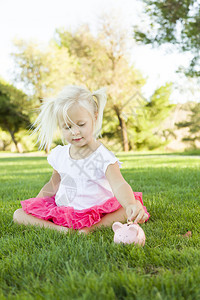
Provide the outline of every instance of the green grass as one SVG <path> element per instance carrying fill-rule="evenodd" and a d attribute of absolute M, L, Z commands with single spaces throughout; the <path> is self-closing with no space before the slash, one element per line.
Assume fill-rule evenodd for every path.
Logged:
<path fill-rule="evenodd" d="M 150 220 L 142 226 L 146 235 L 146 243 L 144 248 L 137 247 L 130 245 L 114 244 L 112 228 L 99 229 L 87 236 L 79 236 L 76 232 L 65 235 L 52 230 L 14 224 L 12 220 L 13 212 L 20 207 L 20 200 L 35 196 L 43 185 L 48 181 L 51 174 L 51 168 L 48 164 L 45 157 L 8 157 L 0 158 L 1 188 L 0 203 L 0 299 L 125 299 L 167 299 L 171 300 L 184 299 L 200 299 L 200 165 L 200 159 L 196 157 L 173 156 L 169 155 L 127 154 L 122 153 L 117 157 L 124 162 L 121 170 L 125 178 L 135 191 L 142 191 L 144 201 L 151 215 Z M 188 238 L 182 237 L 188 230 L 192 231 L 192 237 Z"/>

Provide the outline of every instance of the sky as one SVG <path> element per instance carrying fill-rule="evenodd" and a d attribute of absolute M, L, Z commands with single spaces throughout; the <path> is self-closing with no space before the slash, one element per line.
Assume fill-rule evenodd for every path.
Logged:
<path fill-rule="evenodd" d="M 38 41 L 42 44 L 48 43 L 53 36 L 56 28 L 64 27 L 69 30 L 77 28 L 84 23 L 88 23 L 92 32 L 96 32 L 98 25 L 99 16 L 104 12 L 108 13 L 113 10 L 119 13 L 123 24 L 130 36 L 132 42 L 132 25 L 141 24 L 142 8 L 142 2 L 138 0 L 37 0 L 0 0 L 0 9 L 1 13 L 0 24 L 0 76 L 6 80 L 11 82 L 11 73 L 14 66 L 10 54 L 13 50 L 12 43 L 13 38 L 32 39 Z M 189 55 L 177 53 L 166 54 L 165 50 L 156 49 L 152 49 L 148 46 L 139 46 L 135 44 L 131 42 L 131 59 L 135 67 L 141 71 L 147 82 L 142 91 L 145 98 L 149 98 L 157 88 L 166 83 L 172 81 L 176 83 L 170 100 L 175 103 L 184 102 L 189 100 L 200 101 L 200 92 L 194 82 L 187 79 L 183 76 L 178 75 L 176 71 L 179 66 L 187 66 L 189 61 Z"/>

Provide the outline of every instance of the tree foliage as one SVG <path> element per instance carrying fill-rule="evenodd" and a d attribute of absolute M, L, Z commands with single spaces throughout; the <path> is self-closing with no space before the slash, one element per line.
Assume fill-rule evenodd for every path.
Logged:
<path fill-rule="evenodd" d="M 130 97 L 138 91 L 140 91 L 145 82 L 145 81 L 140 72 L 132 66 L 124 53 L 123 55 L 123 45 L 125 44 L 126 36 L 124 32 L 119 30 L 119 28 L 112 28 L 109 17 L 103 24 L 98 36 L 94 37 L 87 26 L 83 26 L 73 33 L 63 30 L 57 30 L 57 33 L 55 41 L 59 48 L 67 47 L 69 53 L 75 57 L 78 62 L 76 70 L 77 78 L 77 82 L 86 86 L 91 90 L 95 90 L 102 86 L 106 86 L 107 88 L 108 101 L 105 112 L 104 118 L 105 120 L 103 128 L 103 136 L 109 138 L 112 131 L 112 138 L 117 140 L 122 144 L 122 148 L 125 152 L 129 150 L 129 146 L 126 121 L 124 119 L 123 115 L 130 113 L 130 107 L 125 105 L 124 105 Z M 116 42 L 116 31 L 121 43 L 117 45 Z M 132 105 L 134 105 L 134 98 L 132 101 Z"/>
<path fill-rule="evenodd" d="M 171 94 L 172 86 L 171 82 L 166 84 L 166 85 L 159 88 L 155 90 L 155 91 L 148 101 L 142 98 L 138 98 L 138 104 L 135 108 L 132 116 L 129 121 L 129 128 L 132 128 L 132 139 L 130 140 L 131 148 L 140 149 L 144 148 L 149 149 L 154 149 L 166 144 L 165 134 L 164 130 L 160 128 L 160 125 L 168 116 L 173 107 L 173 104 L 171 104 L 169 99 Z"/>
<path fill-rule="evenodd" d="M 9 133 L 16 147 L 17 151 L 21 151 L 18 146 L 18 142 L 15 135 L 20 129 L 27 128 L 30 123 L 29 112 L 30 104 L 27 100 L 27 96 L 21 91 L 17 89 L 13 86 L 9 84 L 2 80 L 0 82 L 0 127 L 5 131 Z"/>
<path fill-rule="evenodd" d="M 46 47 L 42 47 L 36 42 L 24 40 L 15 40 L 14 42 L 15 50 L 12 54 L 15 62 L 14 81 L 17 82 L 23 83 L 25 88 L 34 99 L 39 101 L 44 98 L 60 89 L 60 86 L 65 85 L 67 80 L 70 83 L 74 81 L 74 70 L 73 65 L 75 65 L 75 59 L 73 60 L 70 58 L 67 50 L 63 48 L 58 51 L 57 47 L 54 47 L 53 43 Z"/>
<path fill-rule="evenodd" d="M 185 74 L 192 77 L 200 77 L 200 6 L 200 2 L 197 0 L 164 0 L 160 1 L 156 0 L 142 0 L 145 5 L 145 12 L 149 18 L 149 22 L 148 26 L 138 27 L 140 26 L 135 26 L 134 31 L 134 36 L 137 42 L 147 44 L 151 44 L 154 46 L 170 43 L 176 45 L 179 50 L 184 51 L 190 51 L 193 56 L 191 60 L 189 68 L 185 70 Z"/>
<path fill-rule="evenodd" d="M 193 104 L 190 109 L 190 116 L 188 120 L 181 122 L 180 122 L 176 124 L 178 128 L 189 128 L 189 135 L 183 138 L 183 141 L 189 142 L 192 146 L 192 147 L 196 148 L 196 141 L 200 141 L 200 103 L 193 103 Z"/>
<path fill-rule="evenodd" d="M 141 73 L 132 65 L 126 52 L 126 42 L 127 36 L 118 23 L 112 23 L 112 18 L 105 18 L 100 27 L 98 34 L 94 36 L 87 25 L 82 26 L 73 32 L 63 29 L 57 29 L 54 37 L 51 41 L 48 49 L 35 48 L 25 41 L 21 41 L 16 45 L 18 49 L 14 55 L 18 71 L 17 75 L 18 79 L 25 82 L 36 93 L 37 98 L 41 98 L 53 95 L 66 84 L 70 84 L 83 85 L 92 91 L 104 86 L 107 88 L 108 100 L 105 111 L 103 125 L 103 138 L 113 141 L 111 145 L 116 144 L 122 144 L 121 150 L 127 151 L 134 147 L 135 137 L 133 142 L 133 131 L 138 139 L 142 140 L 140 144 L 145 143 L 145 139 L 139 137 L 154 127 L 155 122 L 151 118 L 151 128 L 145 118 L 138 118 L 138 116 L 141 112 L 141 108 L 134 110 L 138 105 L 138 95 L 143 108 L 148 109 L 146 105 L 147 101 L 141 96 L 141 88 L 146 83 Z M 140 126 L 140 130 L 135 130 L 136 122 L 133 121 L 135 116 L 141 122 Z M 152 110 L 161 106 L 158 99 L 152 103 Z M 163 97 L 164 92 L 161 96 L 164 102 L 169 100 Z M 154 135 L 154 132 L 149 133 L 150 137 Z M 161 112 L 157 116 L 161 116 Z"/>

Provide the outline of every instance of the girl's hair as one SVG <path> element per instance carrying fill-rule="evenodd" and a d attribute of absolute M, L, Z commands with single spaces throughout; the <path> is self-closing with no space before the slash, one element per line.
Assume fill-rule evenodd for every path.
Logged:
<path fill-rule="evenodd" d="M 34 133 L 39 132 L 38 143 L 40 140 L 40 145 L 39 149 L 45 148 L 49 150 L 52 143 L 54 133 L 59 125 L 61 128 L 60 122 L 60 118 L 62 118 L 67 125 L 67 118 L 71 121 L 67 113 L 68 109 L 74 104 L 78 104 L 86 109 L 91 114 L 93 121 L 94 126 L 93 130 L 93 134 L 95 138 L 101 136 L 101 132 L 104 108 L 107 100 L 105 87 L 91 93 L 90 91 L 83 87 L 74 85 L 70 85 L 64 87 L 62 91 L 60 92 L 56 98 L 44 99 L 42 104 L 40 113 L 32 126 L 36 127 L 33 132 Z M 95 120 L 96 113 L 98 113 L 97 119 Z M 95 101 L 94 97 L 96 98 L 97 102 Z"/>

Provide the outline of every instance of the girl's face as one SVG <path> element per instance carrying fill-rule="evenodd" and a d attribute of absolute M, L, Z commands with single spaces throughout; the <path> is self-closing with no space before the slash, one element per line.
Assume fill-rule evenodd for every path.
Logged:
<path fill-rule="evenodd" d="M 77 147 L 81 147 L 86 145 L 94 141 L 93 132 L 93 120 L 89 112 L 83 107 L 78 104 L 73 104 L 68 110 L 68 115 L 70 119 L 69 121 L 67 118 L 67 126 L 64 121 L 61 122 L 61 126 L 63 135 L 65 140 L 69 143 L 72 144 Z"/>

